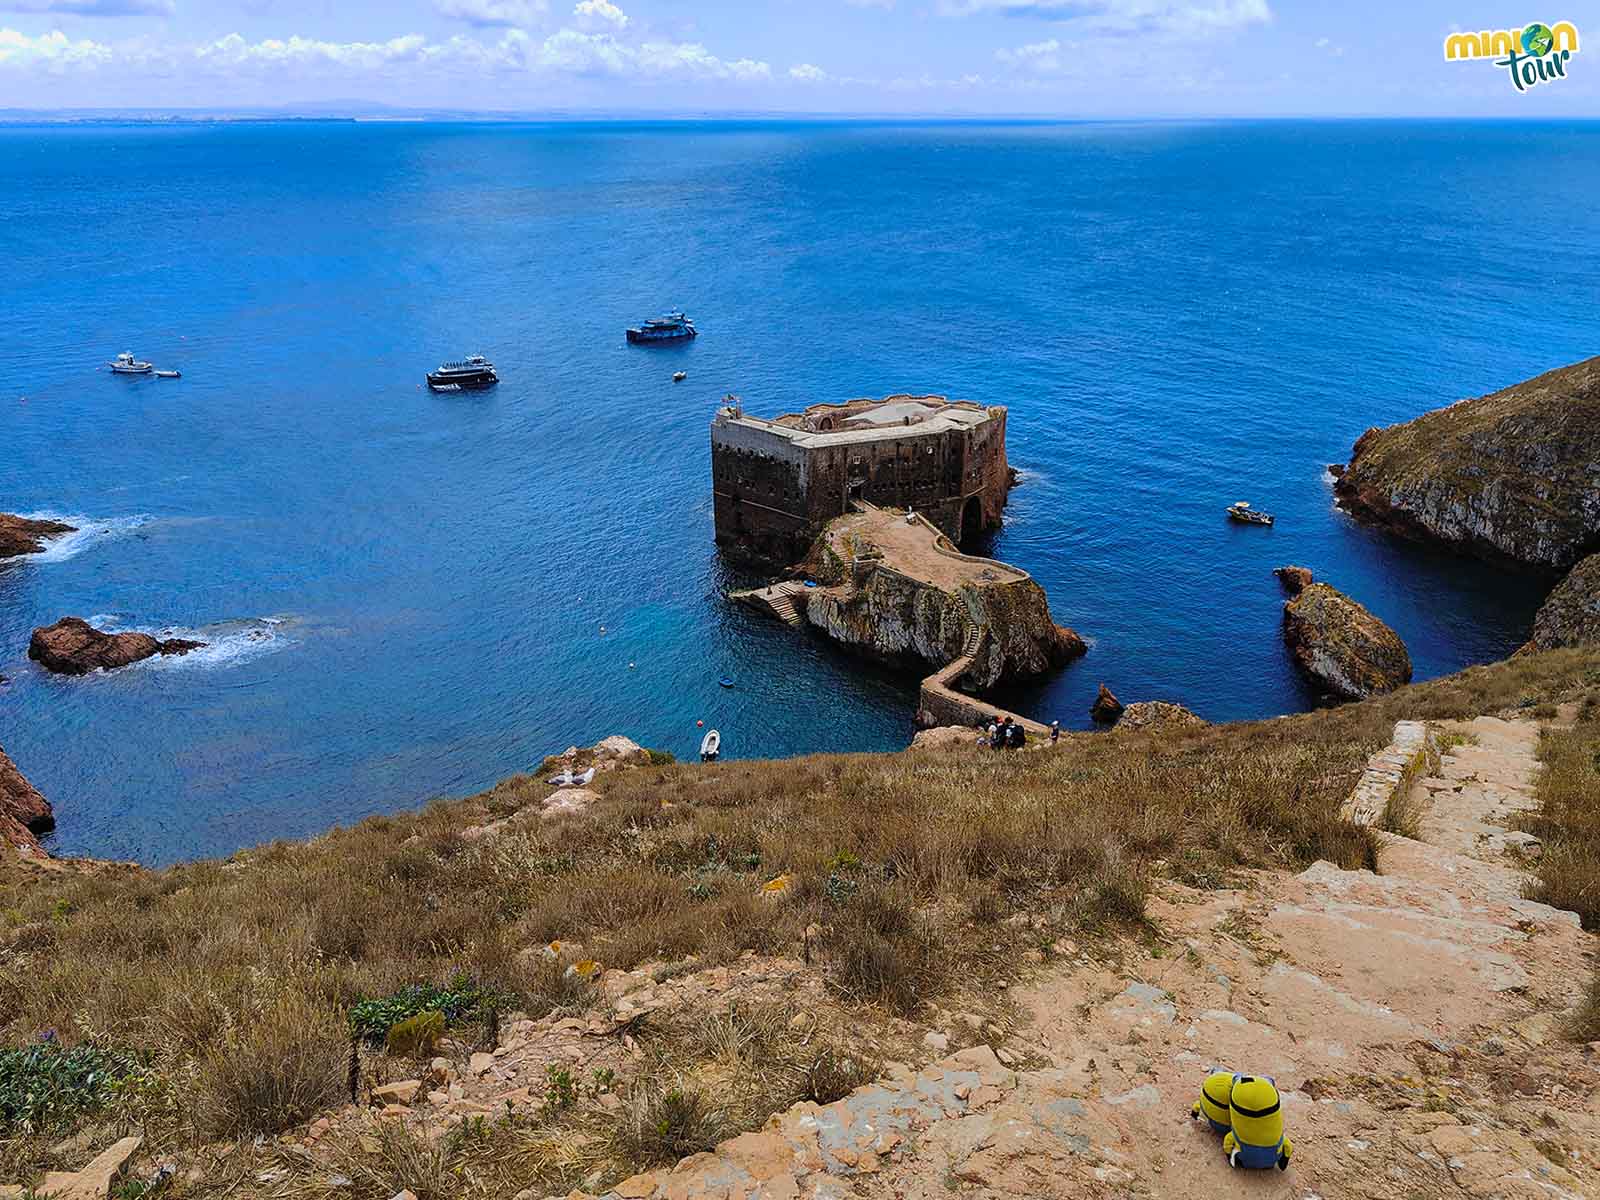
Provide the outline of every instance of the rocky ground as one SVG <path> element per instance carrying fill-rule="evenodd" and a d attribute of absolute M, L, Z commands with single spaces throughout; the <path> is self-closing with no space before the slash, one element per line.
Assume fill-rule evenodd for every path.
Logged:
<path fill-rule="evenodd" d="M 1017 997 L 1032 1025 L 999 1048 L 975 1045 L 921 1068 L 891 1064 L 883 1079 L 827 1106 L 801 1105 L 711 1153 L 626 1181 L 609 1194 L 628 1200 L 710 1197 L 835 1197 L 1150 1196 L 1399 1197 L 1470 1196 L 1558 1200 L 1600 1194 L 1600 1045 L 1574 1046 L 1558 1037 L 1559 1016 L 1576 1002 L 1595 949 L 1574 916 L 1521 898 L 1524 855 L 1537 850 L 1507 825 L 1530 801 L 1538 727 L 1531 722 L 1482 718 L 1442 731 L 1464 739 L 1414 789 L 1422 840 L 1384 834 L 1377 874 L 1316 864 L 1299 874 L 1253 873 L 1226 890 L 1199 891 L 1168 882 L 1151 910 L 1157 934 L 1120 958 L 1060 945 L 1063 961 Z M 1274 1075 L 1281 1089 L 1296 1154 L 1289 1170 L 1242 1177 L 1229 1169 L 1215 1136 L 1186 1118 L 1198 1084 L 1212 1064 Z M 956 1018 L 927 1040 L 935 1048 L 961 1031 Z"/>

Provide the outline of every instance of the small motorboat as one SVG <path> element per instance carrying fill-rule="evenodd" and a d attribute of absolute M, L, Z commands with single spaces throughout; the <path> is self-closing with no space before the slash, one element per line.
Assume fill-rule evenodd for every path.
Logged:
<path fill-rule="evenodd" d="M 706 734 L 701 744 L 700 752 L 701 762 L 712 762 L 716 761 L 720 752 L 720 733 L 715 729 L 710 729 Z"/>
<path fill-rule="evenodd" d="M 1238 501 L 1226 508 L 1227 514 L 1233 520 L 1243 523 L 1268 526 L 1274 525 L 1275 521 L 1273 514 L 1252 508 L 1250 503 L 1246 501 Z"/>
<path fill-rule="evenodd" d="M 736 686 L 736 681 L 733 677 L 727 676 L 719 677 L 719 686 L 730 689 Z"/>
<path fill-rule="evenodd" d="M 124 352 L 116 356 L 115 360 L 108 364 L 112 373 L 145 375 L 153 372 L 153 366 L 150 362 L 136 359 L 132 352 Z"/>
<path fill-rule="evenodd" d="M 679 370 L 672 375 L 672 381 L 676 383 L 685 380 L 687 376 L 687 372 Z"/>
<path fill-rule="evenodd" d="M 181 371 L 174 369 L 155 369 L 152 373 L 156 378 L 171 379 L 176 379 L 181 377 Z"/>
<path fill-rule="evenodd" d="M 585 786 L 593 780 L 596 772 L 596 768 L 592 767 L 585 772 L 577 773 L 569 769 L 552 776 L 550 782 L 556 787 L 579 786 Z"/>

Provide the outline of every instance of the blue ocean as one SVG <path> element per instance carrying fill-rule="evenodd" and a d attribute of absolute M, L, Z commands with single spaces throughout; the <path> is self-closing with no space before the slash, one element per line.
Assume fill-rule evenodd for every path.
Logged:
<path fill-rule="evenodd" d="M 899 749 L 909 740 L 916 685 L 724 601 L 746 578 L 721 563 L 712 541 L 708 422 L 727 393 L 766 416 L 818 402 L 912 390 L 1009 405 L 1009 453 L 1023 480 L 988 551 L 1029 570 L 1092 649 L 1082 661 L 1008 699 L 1036 716 L 1080 728 L 1102 680 L 1124 699 L 1175 699 L 1213 720 L 1266 717 L 1312 704 L 1281 646 L 1278 564 L 1306 564 L 1397 627 L 1423 679 L 1503 656 L 1524 640 L 1543 585 L 1367 532 L 1334 509 L 1326 471 L 1362 432 L 1595 353 L 1600 241 L 1600 123 L 1290 122 L 1015 124 L 932 123 L 192 124 L 0 128 L 0 510 L 68 518 L 81 532 L 0 573 L 0 743 L 58 810 L 54 851 L 171 863 L 478 790 L 565 747 L 615 733 L 692 757 L 704 719 L 732 757 Z M 51 678 L 25 659 L 30 629 L 71 613 L 120 629 L 189 631 L 207 650 L 84 679 Z M 422 375 L 445 359 L 480 351 L 504 380 L 489 394 L 430 395 Z M 671 306 L 688 310 L 702 336 L 681 350 L 627 347 L 623 327 Z M 113 378 L 104 363 L 123 349 L 183 372 L 181 380 Z M 1222 508 L 1241 497 L 1278 514 L 1272 530 L 1229 525 Z"/>

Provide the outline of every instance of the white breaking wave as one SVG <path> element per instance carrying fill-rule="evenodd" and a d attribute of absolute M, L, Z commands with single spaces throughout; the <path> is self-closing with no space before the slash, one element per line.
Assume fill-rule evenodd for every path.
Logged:
<path fill-rule="evenodd" d="M 44 540 L 44 548 L 40 553 L 21 556 L 23 561 L 39 563 L 61 562 L 73 557 L 96 542 L 128 535 L 144 527 L 154 519 L 151 514 L 136 514 L 124 517 L 101 519 L 49 511 L 38 511 L 19 515 L 28 519 L 57 521 L 73 526 L 74 532 Z"/>
<path fill-rule="evenodd" d="M 181 655 L 158 655 L 133 665 L 157 670 L 213 669 L 238 665 L 298 644 L 289 632 L 295 625 L 294 618 L 285 614 L 265 617 L 222 621 L 194 628 L 171 626 L 156 628 L 145 626 L 128 626 L 125 631 L 146 633 L 161 640 L 180 639 L 204 642 L 204 647 Z M 97 614 L 90 623 L 109 632 L 119 631 L 122 618 L 115 614 Z"/>

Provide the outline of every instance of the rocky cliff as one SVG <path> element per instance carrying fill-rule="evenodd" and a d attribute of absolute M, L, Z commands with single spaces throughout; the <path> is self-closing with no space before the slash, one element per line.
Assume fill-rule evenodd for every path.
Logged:
<path fill-rule="evenodd" d="M 1530 644 L 1532 649 L 1545 650 L 1600 643 L 1600 554 L 1594 554 L 1580 561 L 1548 597 L 1536 616 Z"/>
<path fill-rule="evenodd" d="M 1553 571 L 1563 570 L 1600 543 L 1600 356 L 1547 373 L 1495 393 L 1431 412 L 1406 423 L 1365 432 L 1355 445 L 1351 461 L 1335 482 L 1341 504 L 1355 516 L 1407 537 L 1434 542 L 1495 561 L 1507 561 Z"/>
<path fill-rule="evenodd" d="M 20 772 L 4 750 L 0 747 L 0 846 L 10 845 L 35 850 L 39 847 L 36 835 L 48 832 L 54 828 L 54 818 L 51 806 Z"/>
<path fill-rule="evenodd" d="M 0 513 L 0 559 L 41 552 L 44 548 L 44 539 L 76 531 L 74 527 L 58 521 L 29 519 L 6 513 Z"/>
<path fill-rule="evenodd" d="M 1053 623 L 1044 590 L 1030 578 L 981 586 L 966 585 L 950 592 L 887 568 L 871 569 L 853 588 L 817 589 L 807 597 L 806 618 L 813 626 L 849 648 L 887 662 L 938 668 L 961 656 L 969 630 L 978 625 L 989 631 L 964 679 L 979 691 L 1003 682 L 1037 676 L 1084 653 L 1086 646 L 1077 634 Z"/>
<path fill-rule="evenodd" d="M 1284 606 L 1284 638 L 1298 665 L 1312 680 L 1332 694 L 1345 699 L 1360 699 L 1391 691 L 1411 681 L 1412 667 L 1406 647 L 1395 632 L 1361 605 L 1324 582 L 1309 585 Z"/>

